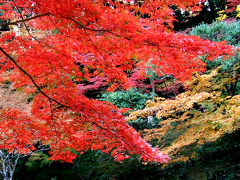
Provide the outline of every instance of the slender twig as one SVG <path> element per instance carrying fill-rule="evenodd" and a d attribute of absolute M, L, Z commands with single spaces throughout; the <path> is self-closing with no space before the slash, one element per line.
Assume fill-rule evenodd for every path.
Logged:
<path fill-rule="evenodd" d="M 72 109 L 69 106 L 65 105 L 54 99 L 49 96 L 43 91 L 42 90 L 38 85 L 30 74 L 19 65 L 13 57 L 8 54 L 5 50 L 0 47 L 0 51 L 7 57 L 8 57 L 13 64 L 22 72 L 30 79 L 38 91 L 44 96 L 48 99 L 56 103 L 62 107 L 68 108 Z"/>
<path fill-rule="evenodd" d="M 232 96 L 234 96 L 236 92 L 236 91 L 238 80 L 239 77 L 237 77 L 236 76 L 234 85 L 233 89 Z"/>
<path fill-rule="evenodd" d="M 23 22 L 24 25 L 30 37 L 31 37 L 35 40 L 44 48 L 43 44 L 50 48 L 55 50 L 57 52 L 61 54 L 65 57 L 70 58 L 65 54 L 64 54 L 52 46 L 48 45 L 47 43 L 43 41 L 41 42 L 39 39 L 32 35 L 29 28 L 25 22 Z M 15 1 L 13 0 L 15 6 L 17 10 L 20 15 L 20 16 L 22 19 L 23 20 L 24 18 L 22 13 L 21 12 L 21 11 Z"/>
<path fill-rule="evenodd" d="M 79 26 L 77 27 L 87 30 L 97 32 L 107 32 L 117 37 L 123 38 L 129 40 L 130 40 L 132 39 L 128 37 L 124 37 L 109 30 L 103 29 L 97 29 L 89 28 L 83 25 L 83 24 L 72 18 L 67 18 L 72 21 L 77 25 Z"/>
<path fill-rule="evenodd" d="M 0 22 L 0 26 L 13 25 L 18 25 L 20 23 L 29 21 L 37 18 L 50 15 L 49 11 L 48 13 L 46 13 L 34 16 L 30 18 L 18 20 L 13 22 L 1 23 Z"/>
<path fill-rule="evenodd" d="M 40 41 L 36 38 L 30 33 L 30 29 L 29 28 L 25 22 L 23 22 L 24 25 L 29 35 L 30 36 L 35 40 L 43 47 L 43 46 Z M 17 10 L 22 20 L 24 20 L 23 13 L 22 15 L 21 11 L 15 1 L 13 0 L 15 7 Z"/>
<path fill-rule="evenodd" d="M 227 85 L 228 84 L 224 84 L 225 87 L 229 96 L 231 96 L 231 93 Z"/>

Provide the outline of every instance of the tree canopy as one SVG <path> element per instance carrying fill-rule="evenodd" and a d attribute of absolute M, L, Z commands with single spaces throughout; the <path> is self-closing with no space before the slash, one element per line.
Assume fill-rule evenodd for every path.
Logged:
<path fill-rule="evenodd" d="M 2 33 L 0 40 L 0 53 L 1 72 L 12 70 L 8 78 L 14 82 L 14 87 L 20 87 L 28 93 L 34 94 L 31 114 L 25 114 L 17 110 L 0 109 L 1 120 L 5 122 L 1 124 L 0 149 L 6 149 L 10 152 L 16 149 L 21 153 L 31 152 L 33 147 L 29 145 L 40 141 L 51 146 L 52 160 L 59 160 L 70 162 L 76 157 L 73 151 L 78 151 L 83 153 L 89 149 L 107 152 L 111 151 L 116 160 L 121 161 L 133 154 L 140 155 L 143 161 L 164 163 L 170 159 L 167 155 L 160 153 L 158 149 L 152 147 L 130 126 L 126 122 L 122 114 L 117 107 L 109 103 L 87 98 L 82 91 L 78 89 L 78 83 L 99 78 L 109 86 L 107 90 L 112 91 L 119 88 L 126 89 L 133 86 L 136 78 L 144 78 L 146 70 L 154 66 L 158 75 L 171 75 L 181 80 L 189 79 L 193 73 L 204 71 L 207 64 L 200 60 L 200 56 L 206 55 L 206 59 L 213 59 L 219 56 L 228 57 L 233 54 L 233 48 L 224 42 L 212 42 L 208 40 L 203 40 L 196 36 L 188 36 L 172 32 L 172 25 L 175 18 L 170 6 L 174 5 L 180 8 L 188 8 L 195 12 L 201 8 L 197 4 L 199 0 L 158 0 L 139 1 L 73 0 L 13 0 L 9 1 L 1 1 L 0 10 L 7 21 L 0 25 L 19 26 L 19 32 L 12 31 Z"/>

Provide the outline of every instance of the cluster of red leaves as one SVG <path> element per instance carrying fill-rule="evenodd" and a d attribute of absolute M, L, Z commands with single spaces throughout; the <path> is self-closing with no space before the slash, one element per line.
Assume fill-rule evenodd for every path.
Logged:
<path fill-rule="evenodd" d="M 199 0 L 182 1 L 178 0 L 148 0 L 143 3 L 131 1 L 127 1 L 85 0 L 14 0 L 12 1 L 0 1 L 4 3 L 0 7 L 5 17 L 12 21 L 19 20 L 25 23 L 22 29 L 22 37 L 7 33 L 0 37 L 0 47 L 6 52 L 0 55 L 0 63 L 4 63 L 7 68 L 17 64 L 18 68 L 14 68 L 11 79 L 15 82 L 15 86 L 26 87 L 27 91 L 39 93 L 34 97 L 32 112 L 32 118 L 38 120 L 40 127 L 38 131 L 41 135 L 38 139 L 45 144 L 51 144 L 52 159 L 71 162 L 76 156 L 71 150 L 84 152 L 90 149 L 95 150 L 99 149 L 106 153 L 114 149 L 112 154 L 119 161 L 127 157 L 124 152 L 140 155 L 144 161 L 168 162 L 168 156 L 160 153 L 157 148 L 152 148 L 133 128 L 127 125 L 122 115 L 117 108 L 110 104 L 86 98 L 71 79 L 89 80 L 97 76 L 104 79 L 110 86 L 108 90 L 113 90 L 119 87 L 129 88 L 132 84 L 129 74 L 134 68 L 143 69 L 149 68 L 146 64 L 150 61 L 156 68 L 156 72 L 160 75 L 167 74 L 172 75 L 182 80 L 191 77 L 192 73 L 204 70 L 205 64 L 197 57 L 206 54 L 210 60 L 221 55 L 230 56 L 234 50 L 224 42 L 212 42 L 192 36 L 187 36 L 171 32 L 171 26 L 173 19 L 173 13 L 169 6 L 174 5 L 184 8 L 188 6 L 195 10 Z M 84 73 L 80 72 L 76 62 L 83 66 Z M 12 142 L 1 146 L 4 147 L 18 145 Z M 10 54 L 15 60 L 6 57 L 6 53 Z M 147 14 L 149 18 L 142 18 L 142 14 Z M 24 142 L 21 143 L 25 146 L 28 142 Z M 25 132 L 31 131 L 31 127 Z M 27 21 L 29 17 L 33 19 Z M 25 127 L 25 123 L 20 125 Z M 7 124 L 3 127 L 8 128 Z"/>
<path fill-rule="evenodd" d="M 88 83 L 87 84 L 83 83 L 78 84 L 77 87 L 80 91 L 81 93 L 85 93 L 89 90 L 96 90 L 100 88 L 108 85 L 109 84 L 105 82 L 105 79 L 107 78 L 96 76 L 92 78 L 88 81 Z"/>
<path fill-rule="evenodd" d="M 238 0 L 229 0 L 227 1 L 228 5 L 227 3 L 228 9 L 226 11 L 227 13 L 231 13 L 231 12 L 235 11 L 237 6 L 240 5 L 240 1 Z"/>
<path fill-rule="evenodd" d="M 34 120 L 27 116 L 27 115 L 17 111 L 15 110 L 7 109 L 5 110 L 1 110 L 0 113 L 0 149 L 5 149 L 11 152 L 15 150 L 16 150 L 22 154 L 26 154 L 30 152 L 35 150 L 34 146 L 33 145 L 39 137 L 38 128 L 36 127 L 40 124 L 35 122 L 34 121 Z"/>

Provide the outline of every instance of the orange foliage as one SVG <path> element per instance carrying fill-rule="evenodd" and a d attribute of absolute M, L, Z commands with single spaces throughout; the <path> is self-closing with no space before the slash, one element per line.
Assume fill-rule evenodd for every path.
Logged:
<path fill-rule="evenodd" d="M 218 70 L 214 70 L 209 75 L 197 75 L 193 81 L 189 81 L 188 84 L 190 87 L 191 91 L 186 92 L 179 95 L 173 100 L 157 98 L 153 101 L 148 101 L 145 109 L 133 112 L 127 119 L 132 121 L 138 117 L 146 117 L 150 115 L 156 115 L 157 118 L 162 119 L 159 124 L 159 128 L 150 129 L 146 129 L 142 132 L 145 139 L 150 142 L 154 140 L 155 143 L 157 139 L 158 147 L 165 153 L 169 154 L 172 158 L 172 162 L 179 161 L 186 161 L 195 157 L 196 153 L 194 150 L 205 143 L 215 141 L 227 133 L 231 133 L 240 128 L 240 95 L 222 97 L 220 91 L 211 88 L 214 86 L 213 81 L 214 77 L 218 75 Z"/>

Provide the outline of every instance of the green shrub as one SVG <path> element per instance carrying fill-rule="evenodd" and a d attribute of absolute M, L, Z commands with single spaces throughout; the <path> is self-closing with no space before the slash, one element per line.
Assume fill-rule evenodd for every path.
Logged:
<path fill-rule="evenodd" d="M 109 92 L 102 94 L 100 100 L 105 101 L 112 102 L 112 103 L 120 108 L 131 108 L 135 110 L 143 109 L 147 100 L 152 98 L 153 96 L 153 95 L 145 93 L 144 94 L 136 88 L 132 88 L 130 89 L 125 91 L 121 91 Z"/>
<path fill-rule="evenodd" d="M 231 45 L 236 47 L 240 47 L 240 21 L 232 22 L 233 23 L 223 22 L 218 22 L 214 21 L 211 25 L 207 24 L 202 24 L 193 28 L 190 33 L 192 35 L 199 36 L 203 39 L 207 39 L 213 41 L 219 42 L 220 41 L 226 41 Z M 236 70 L 237 65 L 238 67 L 239 59 L 239 53 L 236 54 L 236 55 L 225 61 L 222 60 L 222 57 L 220 57 L 214 60 L 215 61 L 210 61 L 206 60 L 205 56 L 202 57 L 202 60 L 207 63 L 207 70 L 210 70 L 215 68 L 221 65 L 221 69 L 220 69 L 222 73 L 229 73 L 233 74 L 238 73 L 238 70 Z"/>
<path fill-rule="evenodd" d="M 152 116 L 152 120 L 151 122 L 147 119 L 149 118 L 143 118 L 139 117 L 138 119 L 133 121 L 129 121 L 128 124 L 138 131 L 140 130 L 149 129 L 155 128 L 159 127 L 158 123 L 163 120 L 161 119 L 159 119 L 154 116 L 153 118 Z"/>
<path fill-rule="evenodd" d="M 195 36 L 199 36 L 203 39 L 207 39 L 213 41 L 219 42 L 220 41 L 226 41 L 231 45 L 236 46 L 240 46 L 240 21 L 232 22 L 233 23 L 223 22 L 216 22 L 216 21 L 211 24 L 212 25 L 206 24 L 202 24 L 193 28 L 192 29 L 190 33 L 190 34 Z"/>

